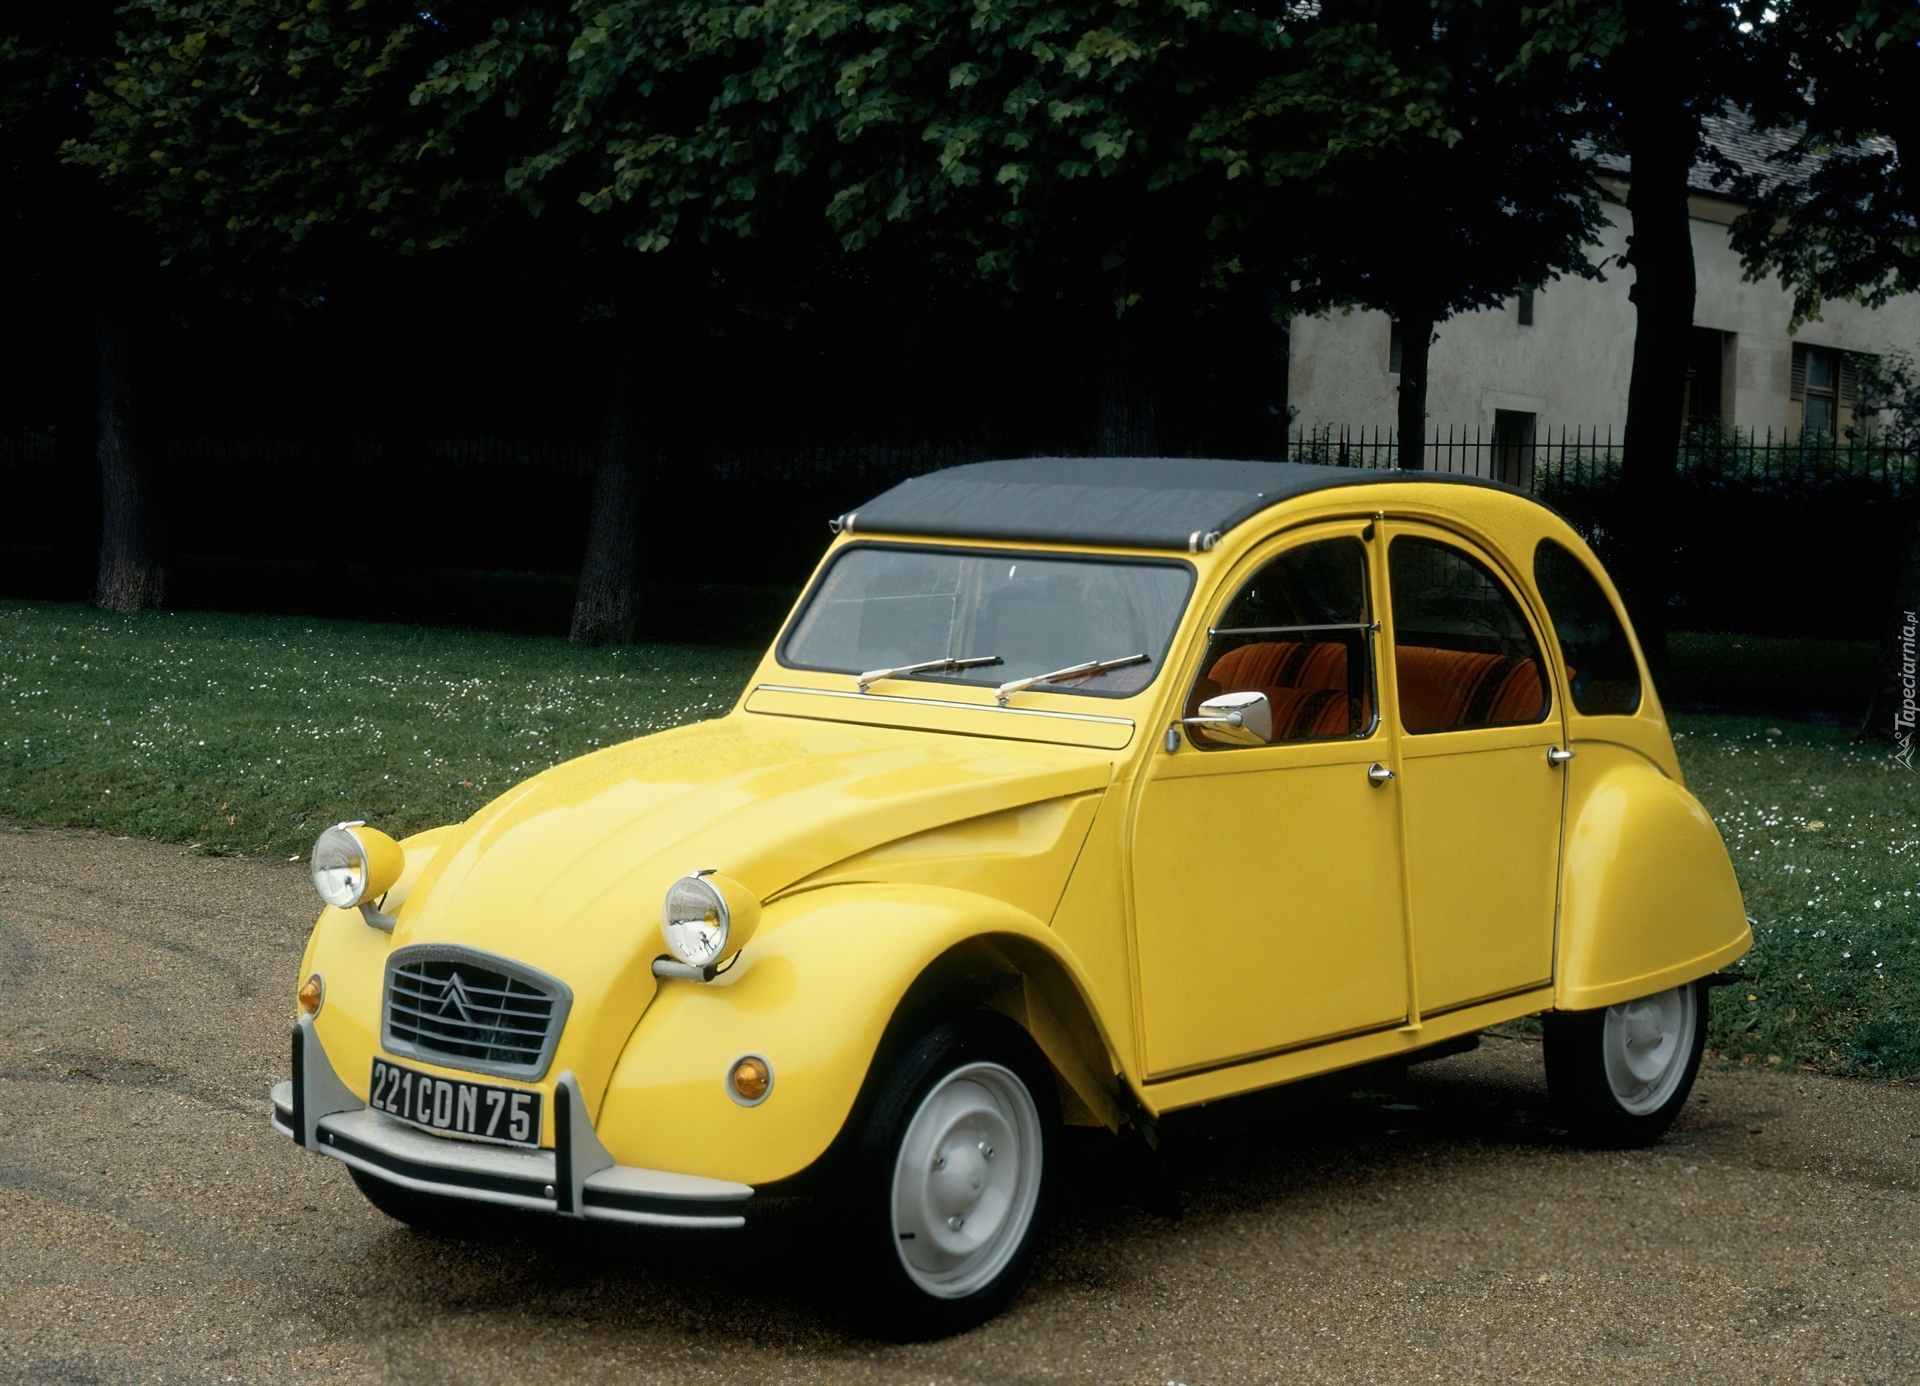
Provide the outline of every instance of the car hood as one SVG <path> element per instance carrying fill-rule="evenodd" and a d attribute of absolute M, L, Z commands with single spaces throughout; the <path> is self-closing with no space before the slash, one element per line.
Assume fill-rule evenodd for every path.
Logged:
<path fill-rule="evenodd" d="M 532 939 L 591 925 L 601 904 L 615 904 L 655 947 L 658 903 L 674 877 L 709 867 L 731 875 L 763 900 L 827 866 L 884 843 L 964 819 L 1105 787 L 1112 773 L 1111 757 L 1073 748 L 738 714 L 625 743 L 555 767 L 498 798 L 446 839 L 400 913 L 409 942 L 450 941 L 523 945 Z"/>
<path fill-rule="evenodd" d="M 559 765 L 511 790 L 436 842 L 432 859 L 398 908 L 393 944 L 453 943 L 521 961 L 557 977 L 574 992 L 567 1037 L 585 1042 L 595 1035 L 617 1048 L 652 994 L 651 962 L 663 952 L 658 929 L 659 902 L 676 876 L 715 867 L 764 899 L 859 852 L 943 825 L 1107 786 L 1113 770 L 1111 755 L 1074 748 L 739 713 L 645 738 Z M 601 1066 L 577 1051 L 573 1067 Z M 554 1071 L 568 1066 L 565 1042 Z"/>

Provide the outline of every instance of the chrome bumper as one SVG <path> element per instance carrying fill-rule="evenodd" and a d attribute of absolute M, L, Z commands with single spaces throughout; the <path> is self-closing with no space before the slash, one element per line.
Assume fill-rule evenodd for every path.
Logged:
<path fill-rule="evenodd" d="M 740 1228 L 752 1187 L 729 1181 L 618 1165 L 597 1138 L 572 1071 L 561 1073 L 554 1092 L 555 1149 L 521 1149 L 437 1136 L 369 1108 L 340 1082 L 307 1016 L 302 1018 L 293 1034 L 293 1078 L 273 1086 L 271 1125 L 295 1142 L 383 1180 L 419 1192 L 581 1218 L 640 1225 L 714 1229 Z"/>

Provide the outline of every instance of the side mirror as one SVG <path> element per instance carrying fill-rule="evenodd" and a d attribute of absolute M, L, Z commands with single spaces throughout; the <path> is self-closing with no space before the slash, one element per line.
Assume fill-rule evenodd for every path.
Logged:
<path fill-rule="evenodd" d="M 1183 719 L 1183 724 L 1196 727 L 1201 737 L 1223 745 L 1254 746 L 1270 744 L 1273 740 L 1273 717 L 1271 704 L 1265 693 L 1257 691 L 1243 691 L 1222 694 L 1204 701 L 1199 708 L 1200 716 Z"/>

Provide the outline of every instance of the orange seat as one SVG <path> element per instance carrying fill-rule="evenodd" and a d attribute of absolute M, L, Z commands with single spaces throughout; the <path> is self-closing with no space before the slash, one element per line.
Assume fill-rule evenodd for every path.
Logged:
<path fill-rule="evenodd" d="M 1420 732 L 1483 726 L 1525 724 L 1539 719 L 1545 702 L 1538 666 L 1532 659 L 1402 644 L 1395 649 L 1402 723 L 1409 731 Z"/>
<path fill-rule="evenodd" d="M 1263 642 L 1246 645 L 1227 652 L 1217 660 L 1207 676 L 1228 692 L 1269 688 L 1294 688 L 1311 691 L 1347 689 L 1347 653 L 1344 641 L 1314 642 Z"/>
<path fill-rule="evenodd" d="M 1220 693 L 1258 691 L 1266 695 L 1273 710 L 1274 741 L 1313 739 L 1349 735 L 1355 730 L 1350 720 L 1346 643 L 1339 641 L 1277 641 L 1248 644 L 1227 652 L 1217 660 L 1207 675 L 1195 684 L 1186 715 L 1196 716 L 1201 702 Z M 1362 696 L 1361 725 L 1370 725 L 1372 717 L 1370 696 Z"/>
<path fill-rule="evenodd" d="M 1265 688 L 1273 713 L 1274 741 L 1315 739 L 1348 735 L 1350 731 L 1348 697 L 1344 687 L 1339 689 Z"/>
<path fill-rule="evenodd" d="M 1306 689 L 1271 686 L 1222 690 L 1213 680 L 1203 678 L 1198 681 L 1190 697 L 1185 716 L 1200 716 L 1200 703 L 1224 691 L 1243 692 L 1256 691 L 1265 694 L 1272 710 L 1274 742 L 1346 736 L 1352 733 L 1346 689 Z M 1371 724 L 1370 699 L 1362 705 L 1362 724 Z"/>

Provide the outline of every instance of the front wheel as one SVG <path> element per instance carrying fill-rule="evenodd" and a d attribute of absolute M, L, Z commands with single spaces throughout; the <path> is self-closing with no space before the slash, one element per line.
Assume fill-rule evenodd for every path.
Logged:
<path fill-rule="evenodd" d="M 842 1296 L 857 1322 L 879 1336 L 905 1340 L 939 1337 L 964 1330 L 994 1315 L 1012 1298 L 1027 1274 L 1038 1242 L 1047 1195 L 1047 1167 L 1059 1121 L 1050 1070 L 1025 1032 L 1001 1015 L 981 1014 L 934 1028 L 898 1062 L 876 1099 L 856 1152 L 846 1199 L 851 1218 Z"/>
<path fill-rule="evenodd" d="M 1686 1101 L 1700 1064 L 1706 1036 L 1709 993 L 1704 983 L 1695 982 L 1602 1010 L 1552 1013 L 1545 1017 L 1545 1059 L 1551 1101 L 1560 1120 L 1584 1143 L 1608 1149 L 1650 1145 L 1666 1132 Z"/>

